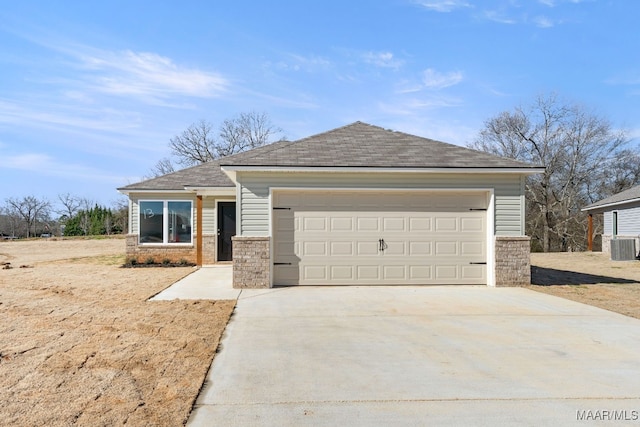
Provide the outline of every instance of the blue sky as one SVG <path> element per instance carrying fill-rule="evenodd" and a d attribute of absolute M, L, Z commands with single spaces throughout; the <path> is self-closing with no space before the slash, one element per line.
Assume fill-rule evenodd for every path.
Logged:
<path fill-rule="evenodd" d="M 140 181 L 158 160 L 169 155 L 168 140 L 200 118 L 216 124 L 241 112 L 266 112 L 287 138 L 297 139 L 360 120 L 380 126 L 461 145 L 471 142 L 489 117 L 529 102 L 542 93 L 557 92 L 561 97 L 584 104 L 634 137 L 640 136 L 640 32 L 637 28 L 640 1 L 556 0 L 440 0 L 178 1 L 27 1 L 4 3 L 0 12 L 0 206 L 7 197 L 37 196 L 55 203 L 59 194 L 68 193 L 110 205 L 121 196 L 114 188 Z"/>

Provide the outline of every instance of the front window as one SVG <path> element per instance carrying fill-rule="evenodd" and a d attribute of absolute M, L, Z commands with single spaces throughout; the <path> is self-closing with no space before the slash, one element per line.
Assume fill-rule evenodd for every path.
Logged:
<path fill-rule="evenodd" d="M 156 243 L 160 244 L 175 243 L 190 244 L 192 241 L 192 201 L 141 201 L 139 219 L 140 229 L 139 238 L 141 243 Z"/>

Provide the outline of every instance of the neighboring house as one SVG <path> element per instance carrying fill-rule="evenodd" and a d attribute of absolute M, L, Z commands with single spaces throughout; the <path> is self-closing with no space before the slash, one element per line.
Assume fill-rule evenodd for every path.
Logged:
<path fill-rule="evenodd" d="M 233 261 L 234 287 L 269 287 L 283 285 L 485 284 L 490 286 L 521 285 L 530 283 L 530 239 L 525 234 L 525 178 L 543 171 L 540 167 L 424 138 L 357 122 L 346 126 L 296 141 L 283 141 L 135 184 L 120 188 L 130 199 L 130 229 L 127 238 L 127 256 L 145 259 L 149 257 L 191 260 L 199 265 Z"/>
<path fill-rule="evenodd" d="M 602 251 L 605 253 L 611 253 L 611 240 L 619 238 L 636 240 L 636 248 L 640 248 L 640 185 L 621 192 L 592 204 L 582 209 L 589 214 L 589 231 L 590 241 L 593 233 L 592 228 L 592 215 L 603 213 L 604 219 L 604 228 L 602 236 Z"/>

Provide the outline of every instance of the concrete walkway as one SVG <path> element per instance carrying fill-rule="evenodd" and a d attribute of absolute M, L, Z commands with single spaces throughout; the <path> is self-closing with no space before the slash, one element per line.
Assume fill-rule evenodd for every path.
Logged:
<path fill-rule="evenodd" d="M 209 299 L 213 300 L 232 299 L 237 299 L 241 290 L 232 288 L 232 265 L 221 265 L 205 266 L 196 270 L 190 274 L 156 295 L 150 299 L 150 301 L 159 300 L 187 299 Z"/>
<path fill-rule="evenodd" d="M 292 426 L 483 425 L 637 425 L 640 408 L 640 320 L 521 288 L 451 287 L 294 287 L 240 294 L 236 308 L 189 421 L 188 426 Z"/>

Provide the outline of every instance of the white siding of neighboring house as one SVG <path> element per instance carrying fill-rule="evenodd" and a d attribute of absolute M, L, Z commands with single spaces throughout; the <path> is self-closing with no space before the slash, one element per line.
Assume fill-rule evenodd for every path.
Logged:
<path fill-rule="evenodd" d="M 370 188 L 393 189 L 494 189 L 495 201 L 495 235 L 500 236 L 524 236 L 524 177 L 519 175 L 462 174 L 376 173 L 286 173 L 264 172 L 239 172 L 236 179 L 240 184 L 241 209 L 240 214 L 240 235 L 257 237 L 269 235 L 270 206 L 269 197 L 271 187 L 322 188 Z"/>
<path fill-rule="evenodd" d="M 612 235 L 613 231 L 613 210 L 618 211 L 618 235 L 623 236 L 636 236 L 640 235 L 640 202 L 634 204 L 617 208 L 615 209 L 604 212 L 604 235 Z"/>

